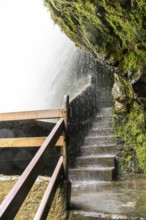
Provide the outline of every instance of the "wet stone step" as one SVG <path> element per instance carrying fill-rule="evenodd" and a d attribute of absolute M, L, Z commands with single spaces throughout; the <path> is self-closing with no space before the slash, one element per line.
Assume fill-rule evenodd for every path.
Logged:
<path fill-rule="evenodd" d="M 104 188 L 108 187 L 109 188 L 112 184 L 112 182 L 110 181 L 74 181 L 72 184 L 72 192 L 85 192 L 83 191 L 87 192 L 88 189 L 91 192 L 99 191 Z"/>
<path fill-rule="evenodd" d="M 112 181 L 113 171 L 114 171 L 114 167 L 106 167 L 108 168 L 102 167 L 94 167 L 96 168 L 90 167 L 92 168 L 80 168 L 70 169 L 69 172 L 69 179 L 72 181 L 85 181 L 83 180 L 90 181 L 94 181 L 92 180 L 101 181 Z"/>
<path fill-rule="evenodd" d="M 112 108 L 110 107 L 108 108 L 101 108 L 99 114 L 105 115 L 108 116 L 112 116 Z"/>
<path fill-rule="evenodd" d="M 100 129 L 102 128 L 99 129 L 94 128 L 90 129 L 90 130 L 88 134 L 90 136 L 101 136 L 99 135 L 104 136 L 112 135 L 114 133 L 112 128 L 106 128 L 108 129 L 104 128 L 106 129 Z"/>
<path fill-rule="evenodd" d="M 116 146 L 114 145 L 100 146 L 96 146 L 92 145 L 94 146 L 82 146 L 81 149 L 81 155 L 84 156 L 89 155 L 87 156 L 92 155 L 96 155 L 103 154 L 101 155 L 110 154 L 115 154 L 116 150 Z"/>
<path fill-rule="evenodd" d="M 79 167 L 84 167 L 99 166 L 106 166 L 104 167 L 110 166 L 110 167 L 114 166 L 115 156 L 116 155 L 106 155 L 104 156 L 92 156 L 88 157 L 90 156 L 78 157 L 76 158 L 75 165 Z"/>
<path fill-rule="evenodd" d="M 111 144 L 115 144 L 116 143 L 116 139 L 115 136 L 97 136 L 93 137 L 91 136 L 87 136 L 85 139 L 84 143 L 85 147 L 87 145 L 102 145 L 109 144 L 107 145 Z"/>
<path fill-rule="evenodd" d="M 110 213 L 99 212 L 90 211 L 92 210 L 84 211 L 87 210 L 87 206 L 86 208 L 81 206 L 78 205 L 80 204 L 76 204 L 75 205 L 74 200 L 71 205 L 73 210 L 70 210 L 69 213 L 69 220 L 113 220 L 111 219 L 116 220 L 146 220 L 146 218 L 141 217 L 137 216 L 135 216 L 123 213 L 124 214 Z"/>
<path fill-rule="evenodd" d="M 93 122 L 92 127 L 92 129 L 107 129 L 112 128 L 112 121 L 101 121 L 99 122 Z"/>
<path fill-rule="evenodd" d="M 108 121 L 106 122 L 112 122 L 112 117 L 111 116 L 97 115 L 96 114 L 96 118 L 95 116 L 94 122 L 102 122 L 100 121 L 104 122 Z"/>

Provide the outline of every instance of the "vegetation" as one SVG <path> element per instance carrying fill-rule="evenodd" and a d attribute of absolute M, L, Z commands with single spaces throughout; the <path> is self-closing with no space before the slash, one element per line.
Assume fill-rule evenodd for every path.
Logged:
<path fill-rule="evenodd" d="M 118 152 L 119 160 L 119 165 L 121 172 L 136 173 L 141 173 L 142 171 L 146 173 L 146 137 L 145 124 L 144 111 L 142 107 L 139 103 L 134 94 L 132 87 L 122 78 L 117 75 L 115 75 L 115 84 L 113 90 L 113 95 L 116 95 L 115 99 L 116 105 L 115 103 L 114 114 L 115 118 L 114 122 L 115 122 L 116 133 L 118 138 L 124 142 L 119 143 L 119 154 Z M 120 94 L 118 95 L 117 96 L 116 88 L 120 88 Z M 120 112 L 118 106 L 120 106 Z"/>

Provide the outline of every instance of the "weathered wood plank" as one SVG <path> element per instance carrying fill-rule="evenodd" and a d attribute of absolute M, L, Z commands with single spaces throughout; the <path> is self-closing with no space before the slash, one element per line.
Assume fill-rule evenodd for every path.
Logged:
<path fill-rule="evenodd" d="M 48 186 L 41 201 L 40 205 L 38 209 L 34 218 L 34 220 L 42 220 L 46 219 L 51 206 L 52 202 L 54 198 L 55 193 L 59 184 L 60 178 L 63 172 L 63 156 L 61 156 L 54 171 Z"/>
<path fill-rule="evenodd" d="M 53 146 L 56 142 L 60 136 L 64 128 L 64 120 L 60 119 L 55 126 L 41 147 L 31 161 L 25 170 L 7 196 L 2 203 L 0 207 L 0 219 L 3 220 L 10 220 L 14 219 L 14 218 L 22 204 L 27 195 L 35 181 L 38 175 L 38 174 L 45 165 L 48 159 L 48 156 L 49 148 Z"/>
<path fill-rule="evenodd" d="M 65 96 L 64 99 L 64 119 L 65 127 L 65 131 L 64 136 L 65 134 L 65 139 L 63 148 L 63 152 L 64 162 L 63 160 L 64 171 L 65 179 L 68 180 L 68 140 L 67 142 L 68 138 L 68 126 L 69 110 L 69 96 Z"/>
<path fill-rule="evenodd" d="M 67 95 L 68 96 L 64 96 L 64 122 L 65 126 L 64 139 L 65 139 L 63 147 L 63 164 L 64 178 L 67 184 L 68 181 L 68 129 L 69 113 L 69 96 Z M 69 202 L 70 204 L 70 197 L 68 187 L 68 183 L 67 186 L 65 189 L 66 193 L 65 191 L 66 196 L 65 205 L 66 211 L 70 205 Z"/>
<path fill-rule="evenodd" d="M 0 121 L 12 121 L 23 120 L 40 119 L 48 119 L 63 118 L 63 109 L 50 109 L 48 110 L 44 110 L 28 111 L 18 112 L 4 113 L 0 113 Z"/>
<path fill-rule="evenodd" d="M 48 137 L 29 137 L 25 138 L 0 138 L 0 148 L 5 148 L 10 147 L 8 148 L 19 147 L 40 147 L 46 139 Z M 63 146 L 64 141 L 64 137 L 62 136 L 61 135 L 55 145 L 56 147 Z"/>

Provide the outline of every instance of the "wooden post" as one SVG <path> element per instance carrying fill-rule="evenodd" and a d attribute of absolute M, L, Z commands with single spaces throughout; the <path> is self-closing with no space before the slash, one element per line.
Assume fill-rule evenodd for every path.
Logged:
<path fill-rule="evenodd" d="M 64 120 L 65 128 L 64 137 L 63 154 L 63 161 L 64 177 L 64 184 L 66 196 L 66 210 L 68 209 L 70 205 L 71 189 L 71 183 L 68 178 L 68 128 L 69 112 L 69 96 L 65 95 L 67 96 L 64 96 Z"/>
<path fill-rule="evenodd" d="M 65 95 L 64 98 L 64 122 L 65 126 L 64 139 L 63 154 L 63 162 L 64 172 L 64 176 L 65 180 L 68 180 L 68 125 L 69 109 L 69 96 Z"/>

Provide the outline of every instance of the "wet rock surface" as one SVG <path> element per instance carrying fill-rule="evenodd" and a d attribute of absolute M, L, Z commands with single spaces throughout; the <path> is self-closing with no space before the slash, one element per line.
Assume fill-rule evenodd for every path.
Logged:
<path fill-rule="evenodd" d="M 105 185 L 96 185 L 94 189 L 86 191 L 82 191 L 72 192 L 71 208 L 75 211 L 70 211 L 70 219 L 79 219 L 77 220 L 84 219 L 114 219 L 141 220 L 146 220 L 146 178 L 142 178 L 140 179 L 132 179 L 115 181 Z"/>
<path fill-rule="evenodd" d="M 70 39 L 75 42 L 76 45 L 82 48 L 91 52 L 97 60 L 113 68 L 122 75 L 126 76 L 131 82 L 137 81 L 141 75 L 145 75 L 145 68 L 146 64 L 145 57 L 145 53 L 146 43 L 145 45 L 146 27 L 145 20 L 146 4 L 144 0 L 139 0 L 121 1 L 117 0 L 113 1 L 83 1 L 79 0 L 73 1 L 71 0 L 67 1 L 53 0 L 51 1 L 45 0 L 45 4 L 50 9 L 51 15 L 53 19 L 61 28 Z"/>

